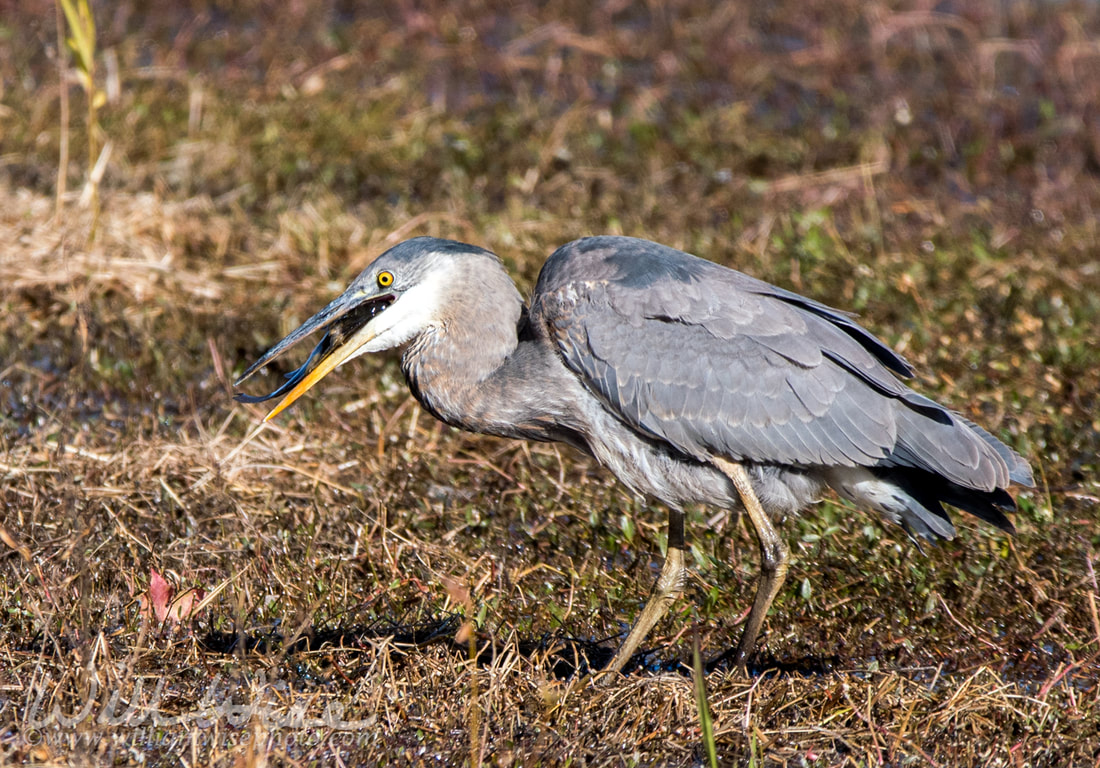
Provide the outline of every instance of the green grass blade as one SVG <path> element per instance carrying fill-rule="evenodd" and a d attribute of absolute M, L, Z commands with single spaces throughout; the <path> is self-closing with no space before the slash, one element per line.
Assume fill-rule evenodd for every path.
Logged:
<path fill-rule="evenodd" d="M 697 637 L 693 642 L 693 677 L 696 700 L 700 721 L 703 742 L 705 747 L 710 768 L 717 768 L 718 764 L 713 724 L 706 693 L 705 679 Z"/>

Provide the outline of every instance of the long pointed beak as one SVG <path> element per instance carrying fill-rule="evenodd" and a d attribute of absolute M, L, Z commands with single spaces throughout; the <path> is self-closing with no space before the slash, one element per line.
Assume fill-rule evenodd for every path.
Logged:
<path fill-rule="evenodd" d="M 281 400 L 263 421 L 269 421 L 284 410 L 329 373 L 356 353 L 361 347 L 372 339 L 373 335 L 367 327 L 368 322 L 396 300 L 392 294 L 366 296 L 348 291 L 335 299 L 324 308 L 272 347 L 234 383 L 239 386 L 259 369 L 281 355 L 291 347 L 312 333 L 324 329 L 328 331 L 301 367 L 287 375 L 287 381 L 266 396 L 238 394 L 234 398 L 240 402 L 252 403 L 261 402 L 282 396 Z"/>

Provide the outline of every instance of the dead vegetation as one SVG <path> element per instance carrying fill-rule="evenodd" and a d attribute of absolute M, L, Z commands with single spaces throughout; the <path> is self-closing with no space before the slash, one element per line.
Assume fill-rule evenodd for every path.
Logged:
<path fill-rule="evenodd" d="M 576 669 L 599 664 L 640 608 L 654 577 L 663 517 L 568 448 L 478 438 L 439 426 L 409 398 L 393 357 L 357 361 L 275 423 L 257 430 L 261 411 L 232 404 L 230 380 L 266 346 L 311 313 L 389 244 L 420 233 L 456 237 L 494 248 L 526 287 L 554 246 L 586 233 L 632 233 L 687 249 L 854 311 L 922 370 L 916 386 L 979 421 L 1034 460 L 1040 486 L 1021 493 L 1015 539 L 961 519 L 958 540 L 920 553 L 901 533 L 834 501 L 782 527 L 796 558 L 749 679 L 719 665 L 705 679 L 721 765 L 1100 765 L 1100 619 L 1098 615 L 1100 230 L 1100 16 L 1093 5 L 916 7 L 845 3 L 705 4 L 686 1 L 632 8 L 579 4 L 385 6 L 368 13 L 320 2 L 227 8 L 200 3 L 148 15 L 138 3 L 96 8 L 107 100 L 97 118 L 114 147 L 102 184 L 98 223 L 70 192 L 61 219 L 54 217 L 61 110 L 52 4 L 28 2 L 0 21 L 0 451 L 0 751 L 5 761 L 56 764 L 698 765 L 707 760 L 689 668 L 693 638 L 714 659 L 736 638 L 757 565 L 752 535 L 714 510 L 692 511 L 694 573 L 687 598 L 653 635 L 654 650 L 628 675 L 606 687 L 578 687 Z M 67 187 L 79 191 L 87 163 L 74 148 Z M 475 654 L 462 642 L 464 621 L 474 621 Z"/>

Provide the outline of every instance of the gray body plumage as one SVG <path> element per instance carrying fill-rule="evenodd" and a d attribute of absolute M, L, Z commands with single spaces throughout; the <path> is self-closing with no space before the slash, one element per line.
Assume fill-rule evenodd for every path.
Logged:
<path fill-rule="evenodd" d="M 737 510 L 741 504 L 727 477 L 708 461 L 718 454 L 748 466 L 764 508 L 775 517 L 793 513 L 819 498 L 825 485 L 925 537 L 950 537 L 955 532 L 939 500 L 960 506 L 1005 529 L 1011 526 L 998 508 L 1012 505 L 1003 489 L 1011 481 L 1030 484 L 1028 464 L 988 433 L 903 385 L 894 374 L 909 375 L 909 365 L 844 313 L 711 262 L 654 243 L 622 237 L 594 237 L 560 247 L 544 264 L 528 310 L 506 273 L 491 253 L 462 256 L 473 279 L 453 308 L 456 321 L 416 339 L 407 349 L 402 364 L 413 392 L 428 410 L 450 424 L 495 435 L 567 442 L 593 455 L 630 488 L 674 506 L 700 502 Z"/>
<path fill-rule="evenodd" d="M 495 254 L 470 245 L 421 237 L 389 249 L 354 281 L 344 293 L 255 362 L 237 383 L 316 329 L 329 330 L 308 361 L 268 398 L 286 394 L 270 419 L 336 366 L 362 353 L 404 346 L 402 366 L 412 392 L 424 407 L 446 423 L 480 433 L 571 444 L 595 457 L 629 487 L 669 506 L 669 550 L 655 591 L 608 669 L 620 670 L 682 589 L 685 545 L 682 507 L 694 502 L 748 514 L 762 547 L 759 585 L 735 659 L 743 665 L 786 572 L 789 554 L 769 519 L 794 514 L 819 498 L 826 487 L 927 539 L 949 538 L 956 532 L 942 503 L 958 507 L 1008 531 L 1013 529 L 1002 510 L 1015 508 L 1006 486 L 1033 482 L 1027 462 L 985 430 L 906 387 L 897 377 L 911 375 L 910 365 L 844 313 L 711 262 L 652 242 L 621 237 L 594 237 L 566 244 L 547 259 L 527 306 Z"/>

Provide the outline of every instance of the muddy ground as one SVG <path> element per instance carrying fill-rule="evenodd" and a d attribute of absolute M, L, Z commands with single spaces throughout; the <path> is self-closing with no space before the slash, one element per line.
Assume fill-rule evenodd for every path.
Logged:
<path fill-rule="evenodd" d="M 71 54 L 59 65 L 58 12 L 46 1 L 6 5 L 0 29 L 0 748 L 7 761 L 43 764 L 249 765 L 707 765 L 706 741 L 690 670 L 693 644 L 713 660 L 736 642 L 759 564 L 751 531 L 714 508 L 690 510 L 692 576 L 688 590 L 629 673 L 601 687 L 581 687 L 577 670 L 603 663 L 641 608 L 661 561 L 664 510 L 630 494 L 592 461 L 565 447 L 482 438 L 441 426 L 411 400 L 393 354 L 350 363 L 263 430 L 264 408 L 233 403 L 233 378 L 394 242 L 422 233 L 465 240 L 497 251 L 526 293 L 552 249 L 582 234 L 621 233 L 663 241 L 848 310 L 916 365 L 915 387 L 979 422 L 1032 460 L 1038 485 L 1017 493 L 1014 538 L 957 514 L 958 538 L 920 551 L 899 530 L 832 498 L 781 527 L 795 558 L 748 675 L 718 664 L 704 679 L 722 766 L 1100 765 L 1100 620 L 1098 609 L 1100 394 L 1100 7 L 1093 3 L 893 5 L 837 2 L 709 3 L 387 3 L 365 10 L 321 0 L 235 5 L 198 1 L 185 5 L 95 2 L 95 118 Z M 96 204 L 83 195 L 95 157 L 108 142 Z M 297 358 L 274 365 L 256 387 L 274 386 Z"/>

